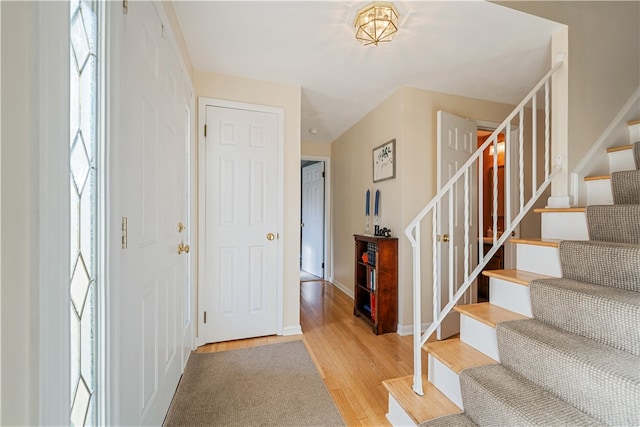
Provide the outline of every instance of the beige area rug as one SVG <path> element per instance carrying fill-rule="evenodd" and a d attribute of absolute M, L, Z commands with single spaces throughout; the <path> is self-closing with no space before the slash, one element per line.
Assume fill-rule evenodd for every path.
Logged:
<path fill-rule="evenodd" d="M 302 340 L 284 343 L 213 353 L 191 353 L 189 360 L 164 424 L 170 426 L 345 426 L 344 422 L 319 375 Z"/>

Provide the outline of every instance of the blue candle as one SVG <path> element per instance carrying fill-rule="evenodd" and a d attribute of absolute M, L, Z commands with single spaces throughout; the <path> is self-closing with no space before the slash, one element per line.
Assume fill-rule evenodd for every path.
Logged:
<path fill-rule="evenodd" d="M 365 215 L 368 217 L 370 214 L 370 190 L 367 190 L 366 194 L 366 198 Z"/>
<path fill-rule="evenodd" d="M 379 205 L 380 191 L 378 190 L 377 189 L 375 194 L 374 211 L 374 216 L 378 216 L 379 212 Z"/>

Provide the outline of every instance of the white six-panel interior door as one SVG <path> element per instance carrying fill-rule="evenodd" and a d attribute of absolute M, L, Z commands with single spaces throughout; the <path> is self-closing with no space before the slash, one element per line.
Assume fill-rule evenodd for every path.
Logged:
<path fill-rule="evenodd" d="M 278 319 L 281 302 L 281 241 L 279 237 L 280 211 L 280 157 L 282 112 L 278 109 L 216 100 L 200 99 L 200 114 L 205 116 L 206 134 L 201 135 L 200 152 L 200 277 L 198 297 L 198 344 L 277 334 L 279 328 Z"/>
<path fill-rule="evenodd" d="M 445 197 L 440 205 L 438 231 L 439 236 L 449 235 L 451 229 L 453 234 L 447 242 L 442 237 L 439 244 L 441 249 L 439 262 L 440 294 L 442 306 L 449 302 L 449 285 L 450 281 L 455 284 L 461 283 L 464 272 L 464 265 L 461 261 L 464 257 L 464 186 L 462 178 L 453 186 L 451 205 L 449 198 Z M 437 139 L 438 173 L 437 178 L 438 188 L 446 184 L 449 180 L 477 149 L 477 122 L 455 116 L 443 111 L 437 111 Z M 469 229 L 471 236 L 477 236 L 477 173 L 475 169 L 470 175 L 469 189 L 470 199 Z M 459 314 L 453 310 L 445 319 L 437 330 L 437 339 L 445 339 L 459 332 Z M 473 241 L 469 246 L 469 256 L 471 260 L 477 260 L 477 240 Z M 461 303 L 470 303 L 475 296 L 475 282 L 471 290 L 461 299 Z M 467 260 L 473 266 L 478 263 Z M 453 206 L 452 213 L 449 206 Z"/>
<path fill-rule="evenodd" d="M 324 278 L 324 196 L 325 192 L 324 183 L 324 162 L 320 161 L 302 168 L 302 210 L 301 215 L 302 219 L 301 230 L 301 269 L 318 277 Z"/>

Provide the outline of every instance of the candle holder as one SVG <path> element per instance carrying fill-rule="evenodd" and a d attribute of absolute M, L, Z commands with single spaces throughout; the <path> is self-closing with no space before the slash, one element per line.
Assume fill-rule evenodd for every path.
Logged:
<path fill-rule="evenodd" d="M 370 216 L 367 215 L 366 217 L 365 230 L 365 236 L 371 236 L 370 229 Z"/>

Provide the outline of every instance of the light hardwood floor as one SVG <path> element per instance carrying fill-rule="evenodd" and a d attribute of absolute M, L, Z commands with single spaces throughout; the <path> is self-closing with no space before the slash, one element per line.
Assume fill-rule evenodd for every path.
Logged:
<path fill-rule="evenodd" d="M 345 294 L 327 282 L 311 281 L 301 283 L 301 324 L 304 335 L 284 337 L 273 336 L 205 345 L 199 348 L 197 352 L 213 352 L 303 339 L 335 403 L 348 426 L 390 426 L 385 417 L 387 409 L 387 392 L 381 381 L 413 374 L 412 336 L 402 337 L 395 333 L 376 336 L 365 321 L 353 316 L 353 300 Z M 423 354 L 423 367 L 426 375 L 427 357 Z"/>

